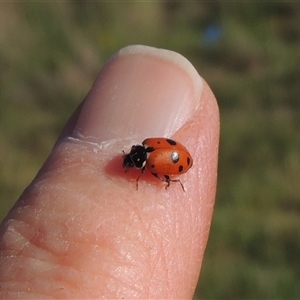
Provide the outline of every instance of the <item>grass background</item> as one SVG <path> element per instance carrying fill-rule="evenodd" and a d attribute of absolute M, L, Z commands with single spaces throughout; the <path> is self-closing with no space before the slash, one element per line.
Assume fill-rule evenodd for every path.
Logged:
<path fill-rule="evenodd" d="M 48 155 L 66 120 L 87 93 L 101 67 L 110 55 L 122 47 L 131 44 L 144 44 L 174 50 L 187 57 L 211 86 L 218 99 L 221 115 L 221 135 L 219 173 L 217 199 L 211 234 L 195 299 L 295 299 L 300 297 L 300 133 L 300 2 L 228 2 L 222 1 L 196 2 L 82 2 L 77 1 L 55 2 L 29 2 L 0 2 L 0 11 L 0 220 L 4 217 L 23 190 L 31 181 Z"/>

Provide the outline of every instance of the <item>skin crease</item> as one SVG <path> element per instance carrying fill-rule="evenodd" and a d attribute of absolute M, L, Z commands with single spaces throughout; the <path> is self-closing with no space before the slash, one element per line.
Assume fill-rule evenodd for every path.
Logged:
<path fill-rule="evenodd" d="M 156 58 L 162 53 L 168 57 L 174 55 L 168 50 L 142 48 L 129 48 L 130 54 L 116 55 L 101 72 L 84 103 L 80 105 L 68 122 L 52 152 L 37 176 L 25 191 L 1 225 L 0 232 L 0 299 L 16 298 L 113 299 L 129 298 L 192 299 L 197 283 L 210 228 L 216 189 L 218 145 L 219 141 L 219 113 L 215 97 L 205 81 L 201 93 L 194 93 L 193 87 L 201 80 L 197 73 L 186 71 L 185 60 L 176 54 L 174 60 Z M 126 67 L 138 60 L 138 66 L 151 64 L 154 73 L 172 72 L 169 80 L 174 82 L 169 86 L 167 82 L 158 86 L 159 94 L 171 95 L 170 102 L 181 88 L 182 97 L 194 98 L 183 118 L 179 120 L 179 128 L 169 122 L 161 133 L 164 122 L 160 123 L 157 131 L 162 137 L 173 131 L 171 138 L 181 142 L 190 152 L 194 161 L 193 168 L 179 177 L 187 191 L 184 193 L 178 183 L 172 183 L 167 191 L 165 184 L 146 171 L 139 183 L 139 190 L 135 191 L 135 179 L 140 174 L 140 170 L 131 170 L 125 173 L 122 167 L 122 150 L 129 152 L 131 145 L 141 143 L 146 137 L 159 136 L 146 127 L 137 134 L 140 139 L 131 139 L 125 122 L 108 134 L 116 134 L 109 142 L 101 143 L 107 139 L 107 127 L 102 123 L 104 116 L 98 121 L 95 105 L 106 105 L 105 98 L 112 91 L 101 87 L 114 78 L 128 80 L 124 86 L 133 85 L 130 80 L 138 70 L 133 69 L 127 78 Z M 144 77 L 133 78 L 136 94 L 140 86 L 145 97 L 152 97 L 154 103 L 163 101 L 155 96 L 156 91 L 151 85 L 143 85 Z M 144 115 L 134 114 L 136 124 L 143 124 Z M 138 112 L 137 99 L 133 99 L 133 106 Z M 116 93 L 123 93 L 126 102 L 126 92 L 121 88 Z M 130 106 L 121 107 L 123 115 Z M 191 93 L 182 89 L 185 84 Z M 80 130 L 85 138 L 77 134 Z"/>

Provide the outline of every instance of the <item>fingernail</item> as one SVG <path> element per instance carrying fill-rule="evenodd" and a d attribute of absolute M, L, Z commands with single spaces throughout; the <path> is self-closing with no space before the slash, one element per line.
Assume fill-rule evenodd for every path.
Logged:
<path fill-rule="evenodd" d="M 133 136 L 149 137 L 158 136 L 170 137 L 183 125 L 187 122 L 198 108 L 203 85 L 203 81 L 189 61 L 179 54 L 171 51 L 144 46 L 129 46 L 122 49 L 111 58 L 100 72 L 85 101 L 75 126 L 73 136 L 87 140 L 99 142 Z"/>

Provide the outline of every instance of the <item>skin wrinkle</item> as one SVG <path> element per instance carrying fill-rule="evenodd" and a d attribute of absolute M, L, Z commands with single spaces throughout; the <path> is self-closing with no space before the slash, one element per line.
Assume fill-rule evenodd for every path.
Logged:
<path fill-rule="evenodd" d="M 157 238 L 157 231 L 156 234 L 150 234 L 152 239 L 153 239 L 155 247 L 151 247 L 151 249 L 149 249 L 149 253 L 150 259 L 148 260 L 152 263 L 149 266 L 150 273 L 149 274 L 149 282 L 157 281 L 156 280 L 156 275 L 157 271 L 161 268 L 162 261 L 162 257 L 164 257 L 163 247 L 163 243 L 162 240 Z M 150 292 L 152 284 L 148 286 L 147 285 L 146 295 L 147 295 L 154 294 Z M 149 233 L 153 232 L 153 227 L 154 223 L 152 222 L 149 226 Z M 155 209 L 154 214 L 156 214 L 156 209 L 157 205 L 154 205 Z M 156 292 L 158 292 L 157 287 L 156 288 Z M 159 226 L 157 227 L 156 225 L 156 228 L 160 228 Z M 166 266 L 166 263 L 163 265 Z M 153 220 L 152 217 L 151 220 Z"/>
<path fill-rule="evenodd" d="M 135 296 L 140 294 L 141 289 L 142 291 L 142 287 L 140 288 L 135 284 L 131 283 L 133 282 L 128 283 L 121 280 L 122 278 L 122 276 L 118 276 L 120 277 L 111 277 L 111 281 L 110 284 L 108 284 L 107 288 L 111 291 L 116 292 L 117 295 L 122 295 L 123 291 L 127 291 L 128 294 L 132 296 L 135 295 Z M 122 266 L 121 270 L 122 269 L 120 273 L 124 271 Z M 110 288 L 110 286 L 114 287 L 115 288 Z M 113 283 L 112 280 L 115 279 L 115 280 Z"/>
<path fill-rule="evenodd" d="M 181 243 L 182 229 L 187 226 L 189 227 L 189 223 L 181 224 L 179 220 L 180 220 L 179 214 L 175 214 L 171 219 L 173 220 L 174 226 L 173 225 L 174 230 L 174 234 L 179 240 L 178 245 L 182 244 Z M 180 204 L 181 203 L 177 203 L 174 205 L 181 205 L 181 207 L 175 210 L 175 211 L 186 214 L 193 217 L 195 216 L 195 213 L 189 213 L 191 212 L 189 208 L 189 202 L 187 201 Z M 178 266 L 178 265 L 181 261 L 180 257 L 175 258 L 175 256 L 172 261 L 173 265 L 177 265 L 177 271 L 178 270 L 184 270 L 186 266 Z M 190 263 L 187 265 L 192 265 L 191 263 L 191 256 L 189 256 L 189 261 Z M 173 275 L 169 275 L 170 281 Z M 191 218 L 187 218 L 188 221 Z M 189 239 L 190 241 L 190 237 L 186 237 Z M 186 242 L 189 244 L 188 240 Z M 173 252 L 176 253 L 176 252 L 177 251 Z"/>
<path fill-rule="evenodd" d="M 107 277 L 102 275 L 101 275 L 97 272 L 83 270 L 79 270 L 74 267 L 69 266 L 71 265 L 66 265 L 60 264 L 60 268 L 64 269 L 64 268 L 69 270 L 70 271 L 75 271 L 81 274 L 83 272 L 87 274 L 97 275 L 99 277 Z M 34 262 L 41 262 L 46 264 L 50 267 L 51 266 L 56 267 L 57 265 L 57 263 L 51 262 L 51 263 L 47 261 L 39 259 L 34 258 L 30 256 L 26 256 L 21 254 L 16 254 L 12 257 L 16 258 L 26 258 L 30 259 L 28 261 L 32 260 Z M 6 258 L 11 258 L 12 256 L 13 255 L 6 255 L 8 256 L 3 256 L 4 260 Z M 106 261 L 111 264 L 113 264 L 113 261 L 108 261 L 110 260 Z M 63 274 L 69 274 L 67 272 Z M 108 275 L 110 273 L 108 273 L 104 275 Z M 124 265 L 126 265 L 125 263 Z M 53 267 L 52 269 L 54 269 Z M 63 269 L 62 272 L 63 273 Z"/>
<path fill-rule="evenodd" d="M 40 286 L 41 285 L 36 284 L 35 281 L 31 283 L 30 287 L 29 288 L 26 281 L 23 282 L 23 284 L 22 286 L 22 282 L 18 281 L 19 282 L 15 282 L 18 287 L 19 294 L 21 292 L 22 292 L 26 293 L 28 290 L 29 289 L 33 286 L 38 295 L 39 294 Z M 44 299 L 46 294 L 48 299 L 49 297 L 50 299 L 51 292 L 50 290 L 47 292 L 44 291 L 43 296 Z M 11 288 L 6 287 L 8 286 L 2 285 L 2 289 L 5 286 L 7 292 L 15 290 L 14 289 L 12 285 Z M 44 290 L 45 286 L 43 286 L 42 289 Z M 11 283 L 9 281 L 5 283 Z M 11 296 L 8 297 L 11 298 Z"/>
<path fill-rule="evenodd" d="M 53 187 L 53 189 L 57 189 L 55 188 L 59 189 L 59 187 Z M 77 217 L 75 216 L 77 215 L 73 216 L 73 218 Z M 66 226 L 69 228 L 71 226 Z M 45 213 L 47 213 L 45 210 L 44 208 Z M 76 214 L 79 215 L 80 215 L 80 213 Z"/>
<path fill-rule="evenodd" d="M 57 247 L 53 247 L 53 246 L 52 242 L 51 244 L 47 243 L 47 240 L 51 240 L 51 236 L 47 236 L 46 239 L 40 240 L 40 236 L 43 236 L 43 233 L 45 230 L 43 227 L 42 230 L 37 230 L 36 234 L 30 239 L 30 243 L 34 245 L 38 248 L 40 248 L 44 250 L 51 254 L 53 257 L 57 257 L 58 255 L 62 253 L 66 253 L 67 249 L 67 245 L 64 244 L 67 242 L 65 239 L 61 240 L 61 236 L 59 236 L 59 240 L 61 241 L 59 244 L 59 251 Z M 41 247 L 40 245 L 46 246 L 43 248 L 41 248 Z M 61 247 L 63 244 L 63 249 L 61 249 Z"/>
<path fill-rule="evenodd" d="M 142 289 L 140 287 L 139 289 L 137 285 L 132 284 L 132 282 L 129 283 L 124 280 L 125 279 L 125 275 L 122 281 L 122 276 L 110 276 L 109 278 L 109 282 L 107 286 L 107 288 L 111 291 L 117 291 L 118 289 L 125 290 L 133 291 L 135 294 L 139 294 Z M 111 289 L 110 287 L 112 286 L 114 287 L 118 287 L 117 289 L 115 288 Z M 122 272 L 124 272 L 123 266 L 122 268 Z"/>
<path fill-rule="evenodd" d="M 145 264 L 138 264 L 136 263 L 137 259 L 135 258 L 133 262 L 129 263 L 123 263 L 115 270 L 114 271 L 115 276 L 119 278 L 120 276 L 122 280 L 123 274 L 127 274 L 126 278 L 123 278 L 124 283 L 126 282 L 129 286 L 138 284 L 140 287 L 141 292 L 142 290 L 142 285 L 137 283 L 141 280 L 143 281 L 144 276 L 142 272 L 139 270 L 143 269 L 144 265 Z M 138 250 L 134 252 L 138 253 Z M 146 259 L 142 259 L 143 262 Z M 136 255 L 133 256 L 136 257 Z"/>
<path fill-rule="evenodd" d="M 155 235 L 151 234 L 151 222 L 148 226 L 147 223 L 143 221 L 143 220 L 138 212 L 132 207 L 131 207 L 138 222 L 140 223 L 135 227 L 140 228 L 140 232 L 142 233 L 135 235 L 138 237 L 142 237 L 139 239 L 141 243 L 139 246 L 145 251 L 140 251 L 138 247 L 138 252 L 139 254 L 143 254 L 143 261 L 152 261 L 151 257 L 154 255 L 150 252 L 153 252 L 154 247 L 151 245 L 157 245 L 157 240 L 155 240 Z M 149 248 L 153 249 L 151 251 Z M 152 220 L 151 217 L 150 220 Z"/>
<path fill-rule="evenodd" d="M 21 257 L 22 258 L 26 257 L 29 258 L 28 263 L 30 263 L 30 261 L 34 262 L 34 263 L 38 262 L 42 262 L 49 266 L 48 269 L 50 270 L 50 265 L 51 266 L 55 267 L 51 269 L 55 269 L 55 268 L 57 265 L 57 263 L 52 263 L 45 261 L 34 258 L 27 256 L 22 255 L 18 254 L 20 255 L 14 255 L 14 257 L 18 259 L 19 258 Z M 61 265 L 60 269 L 61 268 L 64 269 L 68 269 L 69 271 L 73 271 L 77 272 L 81 274 L 82 272 L 81 270 L 77 270 L 77 269 L 68 265 Z M 92 274 L 95 275 L 99 276 L 99 273 L 88 271 L 84 271 L 84 273 Z M 59 271 L 59 275 L 61 272 L 65 274 L 65 275 L 71 273 L 69 272 L 63 272 L 63 270 L 61 271 Z M 44 272 L 40 274 L 44 274 L 47 272 Z M 12 256 L 8 256 L 6 257 L 10 257 Z"/>
<path fill-rule="evenodd" d="M 96 174 L 98 171 L 96 166 L 102 166 L 107 160 L 102 154 L 107 152 L 99 149 L 97 164 L 94 163 L 94 160 L 90 154 L 95 146 L 89 142 L 84 142 L 75 145 L 79 148 L 75 149 L 71 147 L 73 142 L 66 139 L 61 145 L 57 146 L 54 154 L 50 157 L 42 168 L 43 174 L 39 179 L 38 183 L 42 184 L 46 180 L 50 177 L 57 175 L 61 175 L 72 169 L 80 170 L 81 175 L 87 174 L 91 176 L 92 174 Z M 77 153 L 80 149 L 80 158 Z M 108 156 L 108 154 L 105 155 Z M 101 157 L 101 159 L 98 158 Z M 51 173 L 54 172 L 54 174 Z"/>
<path fill-rule="evenodd" d="M 3 237 L 3 243 L 7 244 L 8 241 L 5 239 L 9 239 L 10 241 L 11 246 L 18 244 L 18 238 L 17 240 L 15 236 L 13 239 L 11 235 L 16 235 L 16 234 L 23 238 L 23 239 L 28 241 L 27 242 L 24 246 L 24 242 L 22 248 L 14 251 L 18 251 L 18 253 L 21 253 L 23 249 L 24 251 L 25 246 L 32 245 L 36 248 L 44 251 L 44 254 L 51 254 L 53 257 L 53 253 L 51 253 L 51 252 L 41 248 L 36 244 L 31 241 L 33 241 L 32 237 L 35 235 L 33 235 L 29 238 L 20 232 L 16 227 L 20 222 L 24 226 L 24 225 L 34 230 L 35 228 L 36 227 L 32 226 L 24 221 L 21 221 L 17 219 L 11 219 L 7 222 L 8 228 L 6 233 Z M 50 258 L 48 255 L 48 259 Z M 15 221 L 16 223 L 13 222 Z M 23 229 L 24 232 L 24 227 Z"/>
<path fill-rule="evenodd" d="M 168 263 L 167 264 L 168 259 L 166 258 L 165 251 L 165 247 L 164 242 L 166 241 L 162 239 L 160 245 L 160 250 L 161 255 L 159 256 L 160 260 L 160 265 L 163 265 L 162 269 L 164 269 L 166 271 L 164 279 L 164 289 L 166 294 L 168 294 L 167 290 L 168 291 L 170 290 L 169 281 L 170 280 L 169 276 L 169 272 Z"/>
<path fill-rule="evenodd" d="M 156 281 L 155 274 L 157 273 L 156 269 L 157 270 L 161 269 L 168 270 L 168 267 L 165 249 L 166 249 L 165 244 L 167 240 L 165 239 L 158 239 L 157 237 L 156 243 L 157 247 L 157 251 L 155 255 L 155 264 L 152 263 L 152 274 L 154 274 L 150 280 L 153 281 L 151 282 Z M 164 218 L 160 218 L 156 223 L 154 229 L 155 234 L 154 236 L 160 237 L 163 235 L 159 232 L 164 228 L 169 228 L 169 224 L 165 224 L 165 222 L 161 222 L 165 219 Z M 167 275 L 164 279 L 164 290 L 168 290 L 168 281 L 169 279 Z M 161 282 L 159 282 L 159 286 L 162 286 Z M 159 208 L 163 207 L 161 204 Z M 152 290 L 156 290 L 154 289 L 152 288 Z M 158 291 L 154 292 L 157 293 Z M 156 215 L 158 215 L 157 212 Z"/>
<path fill-rule="evenodd" d="M 125 274 L 128 275 L 128 272 L 124 272 L 124 268 L 122 267 L 121 266 L 120 275 L 121 276 L 115 277 L 118 281 L 118 285 L 120 282 L 124 288 L 125 286 L 128 290 L 128 288 L 135 292 L 136 294 L 140 294 L 143 290 L 143 284 L 138 282 L 140 282 L 140 280 L 138 279 L 133 280 L 135 281 L 129 280 L 125 280 L 129 278 L 126 278 L 126 276 L 122 276 Z M 139 273 L 135 271 L 134 274 Z M 132 278 L 135 276 L 129 276 Z"/>
<path fill-rule="evenodd" d="M 31 299 L 50 299 L 52 298 L 51 293 L 47 294 L 32 293 L 28 293 L 28 290 L 25 290 L 21 292 L 10 292 L 8 296 L 3 295 L 4 299 L 6 298 L 9 299 L 26 299 L 24 298 Z M 7 292 L 6 294 L 8 294 Z"/>
<path fill-rule="evenodd" d="M 133 209 L 133 211 L 134 211 L 134 210 Z M 135 246 L 135 248 L 136 248 L 136 247 Z M 123 266 L 124 266 L 124 265 L 123 264 Z M 131 265 L 130 264 L 130 266 L 131 266 Z"/>
<path fill-rule="evenodd" d="M 142 230 L 140 230 L 144 233 L 136 235 L 144 238 L 141 240 L 140 240 L 142 243 L 142 249 L 146 250 L 145 251 L 141 251 L 141 253 L 149 253 L 150 258 L 152 256 L 154 255 L 150 253 L 154 251 L 153 250 L 155 248 L 151 247 L 152 251 L 149 251 L 149 241 L 147 246 L 146 239 L 148 238 L 152 241 L 151 245 L 156 245 L 158 244 L 158 240 L 156 239 L 156 235 L 151 234 L 152 228 L 151 222 L 149 225 L 145 225 L 148 224 L 144 222 L 139 213 L 137 213 L 136 209 L 129 204 L 131 203 L 128 203 L 129 206 L 132 210 L 134 216 L 137 216 L 134 219 L 138 220 L 140 224 L 135 227 L 140 228 L 144 229 Z M 155 240 L 152 239 L 154 238 Z M 143 245 L 144 243 L 144 247 Z"/>
<path fill-rule="evenodd" d="M 56 297 L 60 297 L 65 295 L 64 289 L 66 288 L 66 290 L 72 289 L 77 291 L 77 286 L 76 284 L 74 289 L 74 284 L 65 282 L 65 280 L 62 281 L 62 277 L 60 280 L 54 280 L 56 279 L 51 280 L 51 283 L 49 283 L 50 288 L 47 290 L 49 291 L 44 294 L 47 295 L 51 295 L 52 292 L 51 287 L 53 283 L 58 283 L 64 286 L 57 289 L 55 290 L 59 292 L 56 295 Z M 40 276 L 39 279 L 35 279 L 34 283 L 33 281 L 33 286 L 37 287 L 41 287 L 40 286 L 38 283 L 39 280 L 46 277 L 47 279 L 47 274 L 44 274 L 44 276 Z M 87 292 L 91 293 L 91 287 L 84 287 L 83 289 L 81 284 L 81 292 L 85 293 Z M 27 291 L 28 289 L 27 285 L 24 285 L 24 289 L 21 290 Z M 96 294 L 94 295 L 99 295 L 94 291 L 92 292 Z M 97 281 L 99 281 L 99 278 L 97 278 Z M 45 297 L 46 296 L 43 296 L 43 300 Z M 104 278 L 104 276 L 100 276 L 103 278 Z M 45 287 L 44 285 L 43 289 Z M 70 292 L 67 293 L 70 294 Z"/>
<path fill-rule="evenodd" d="M 24 236 L 20 233 L 16 231 L 16 230 L 13 226 L 13 221 L 15 220 L 9 220 L 6 233 L 3 236 L 4 241 L 6 242 L 8 242 L 4 240 L 6 239 L 10 239 L 12 235 L 16 235 L 17 234 L 17 236 L 15 236 L 13 240 L 11 238 L 10 244 L 10 245 L 14 246 L 12 245 L 18 244 L 18 242 L 24 239 L 25 240 L 26 240 L 25 236 Z M 20 250 L 19 247 L 16 251 L 20 252 L 23 249 L 21 248 Z M 23 248 L 24 248 L 24 246 L 26 245 L 22 244 Z"/>
<path fill-rule="evenodd" d="M 151 223 L 147 226 L 145 222 L 141 219 L 140 214 L 138 214 L 135 208 L 130 205 L 130 203 L 127 203 L 131 209 L 133 214 L 131 218 L 135 219 L 135 220 L 139 221 L 140 224 L 134 227 L 145 229 L 141 231 L 144 233 L 139 236 L 143 236 L 143 240 L 141 240 L 142 244 L 138 246 L 145 250 L 146 251 L 138 251 L 141 253 L 149 253 L 150 257 L 150 261 L 152 261 L 151 266 L 153 268 L 149 268 L 152 270 L 151 273 L 154 274 L 153 261 L 154 263 L 155 261 L 154 266 L 157 266 L 159 261 L 161 265 L 161 261 L 164 256 L 164 264 L 166 267 L 166 260 L 164 255 L 162 240 L 159 244 L 157 239 L 154 243 L 155 244 L 157 249 L 157 245 L 161 245 L 159 250 L 154 252 L 157 252 L 153 258 L 153 252 L 152 254 L 154 248 L 152 246 L 152 251 L 149 251 L 149 247 L 146 246 L 148 245 L 144 243 L 148 237 L 151 241 L 152 240 L 158 235 L 152 235 L 151 232 L 152 227 Z M 150 275 L 150 280 L 152 281 L 153 279 Z M 156 227 L 160 229 L 160 226 Z M 157 207 L 156 205 L 153 207 Z"/>
<path fill-rule="evenodd" d="M 15 257 L 16 258 L 20 258 L 20 257 L 22 258 L 33 259 L 33 257 L 28 255 L 17 253 L 19 252 L 11 251 L 7 250 L 6 252 L 8 252 L 7 255 L 2 255 L 2 259 Z M 48 264 L 52 264 L 49 261 L 36 258 L 34 258 L 34 261 L 39 262 L 47 263 Z M 53 262 L 52 265 L 57 264 Z M 10 251 L 10 255 L 8 255 L 9 253 Z"/>

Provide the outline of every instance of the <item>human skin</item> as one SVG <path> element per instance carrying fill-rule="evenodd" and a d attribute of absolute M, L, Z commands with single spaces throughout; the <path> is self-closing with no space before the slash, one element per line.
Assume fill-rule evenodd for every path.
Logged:
<path fill-rule="evenodd" d="M 122 49 L 111 58 L 101 71 L 88 95 L 69 120 L 45 164 L 2 223 L 0 230 L 0 299 L 15 298 L 116 299 L 127 298 L 192 299 L 197 284 L 210 227 L 216 191 L 218 145 L 219 141 L 219 116 L 217 103 L 211 90 L 187 60 L 180 55 L 171 51 L 142 46 L 130 46 Z M 179 177 L 185 188 L 185 193 L 178 183 L 173 182 L 166 191 L 164 183 L 147 172 L 140 178 L 138 191 L 134 185 L 140 170 L 130 170 L 125 173 L 122 167 L 122 150 L 128 152 L 132 144 L 139 144 L 147 137 L 169 137 L 182 143 L 190 152 L 194 160 L 193 168 Z"/>

